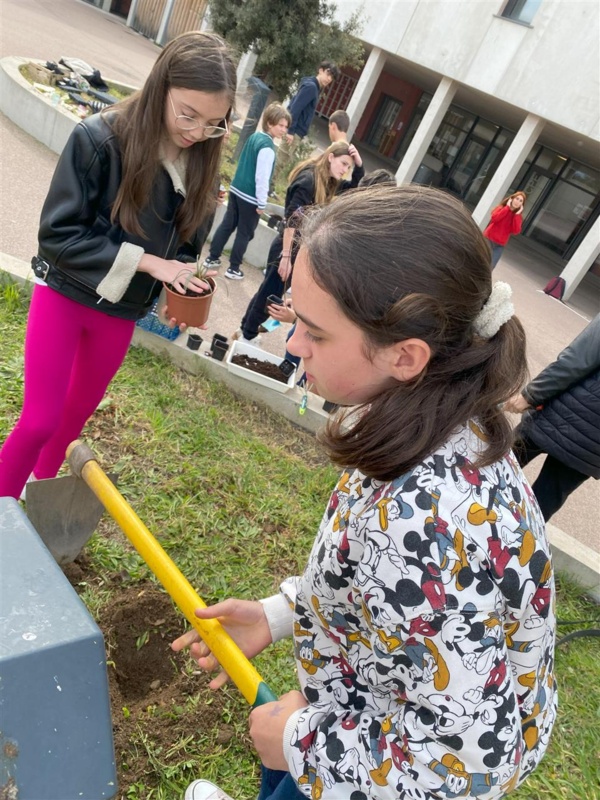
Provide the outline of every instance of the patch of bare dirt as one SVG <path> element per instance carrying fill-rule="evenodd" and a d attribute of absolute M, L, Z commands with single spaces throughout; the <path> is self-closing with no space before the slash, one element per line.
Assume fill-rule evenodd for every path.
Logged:
<path fill-rule="evenodd" d="M 150 582 L 126 586 L 121 575 L 116 575 L 110 580 L 118 590 L 113 601 L 101 610 L 96 620 L 104 635 L 107 654 L 110 697 L 116 760 L 121 797 L 126 797 L 128 788 L 139 780 L 150 786 L 158 785 L 159 777 L 148 755 L 147 747 L 160 754 L 163 764 L 169 764 L 169 752 L 178 741 L 192 734 L 208 734 L 214 738 L 215 744 L 226 744 L 233 735 L 233 729 L 223 721 L 223 705 L 222 696 L 207 689 L 208 677 L 202 674 L 189 674 L 189 655 L 173 653 L 169 644 L 186 629 L 187 623 L 173 605 L 169 597 Z M 82 582 L 90 584 L 98 580 L 84 555 L 63 570 L 76 591 Z M 210 695 L 210 703 L 200 702 L 185 705 L 187 700 L 199 694 Z M 185 752 L 173 752 L 172 763 L 178 763 L 187 756 Z M 146 739 L 147 745 L 140 744 L 140 730 Z"/>

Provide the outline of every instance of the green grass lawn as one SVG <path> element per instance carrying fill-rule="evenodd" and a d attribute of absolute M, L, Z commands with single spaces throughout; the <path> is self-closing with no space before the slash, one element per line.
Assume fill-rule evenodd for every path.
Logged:
<path fill-rule="evenodd" d="M 224 386 L 179 371 L 164 359 L 138 348 L 132 348 L 108 395 L 84 433 L 105 469 L 118 474 L 119 488 L 207 603 L 234 595 L 251 599 L 275 592 L 281 577 L 301 571 L 337 473 L 324 459 L 313 437 L 272 413 L 234 396 Z M 228 726 L 234 734 L 226 741 L 215 741 L 214 732 L 188 731 L 189 735 L 176 738 L 167 749 L 153 744 L 152 729 L 163 716 L 184 718 L 200 704 L 214 702 L 204 688 L 167 707 L 148 706 L 139 717 L 131 737 L 130 754 L 120 755 L 118 768 L 124 776 L 134 755 L 148 763 L 145 775 L 128 782 L 120 797 L 136 800 L 177 800 L 191 778 L 203 776 L 217 781 L 238 800 L 256 797 L 258 766 L 246 734 L 247 707 L 234 689 L 229 689 L 218 710 L 219 724 Z M 557 648 L 557 671 L 560 688 L 560 712 L 549 751 L 540 768 L 514 796 L 520 800 L 595 800 L 600 797 L 600 650 L 597 639 L 582 638 Z M 94 617 L 117 599 L 120 590 L 113 576 L 126 574 L 128 587 L 148 584 L 148 570 L 112 522 L 105 522 L 85 550 L 96 578 L 79 588 Z M 22 388 L 22 351 L 27 303 L 26 294 L 8 281 L 0 281 L 0 441 L 18 417 Z M 294 667 L 287 644 L 281 642 L 255 664 L 277 693 L 295 687 Z M 598 610 L 572 582 L 559 580 L 558 615 L 561 620 L 598 620 Z"/>

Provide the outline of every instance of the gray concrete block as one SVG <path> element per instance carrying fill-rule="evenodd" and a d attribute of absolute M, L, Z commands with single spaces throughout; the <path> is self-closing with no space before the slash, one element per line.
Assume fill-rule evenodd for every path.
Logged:
<path fill-rule="evenodd" d="M 102 633 L 31 525 L 17 501 L 11 498 L 0 498 L 0 791 L 0 795 L 27 800 L 96 800 L 115 797 L 117 787 L 104 642 Z"/>

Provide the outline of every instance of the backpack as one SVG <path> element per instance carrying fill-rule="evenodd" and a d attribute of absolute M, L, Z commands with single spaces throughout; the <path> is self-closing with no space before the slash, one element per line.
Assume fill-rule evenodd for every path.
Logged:
<path fill-rule="evenodd" d="M 542 290 L 548 295 L 562 301 L 566 287 L 566 283 L 564 279 L 560 277 L 553 277 Z"/>

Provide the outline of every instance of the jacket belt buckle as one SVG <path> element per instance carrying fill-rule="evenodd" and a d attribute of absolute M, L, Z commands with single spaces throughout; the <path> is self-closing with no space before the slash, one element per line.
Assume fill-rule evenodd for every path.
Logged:
<path fill-rule="evenodd" d="M 35 260 L 34 271 L 37 277 L 44 281 L 46 281 L 49 272 L 51 268 L 51 264 L 43 258 L 37 257 Z"/>

